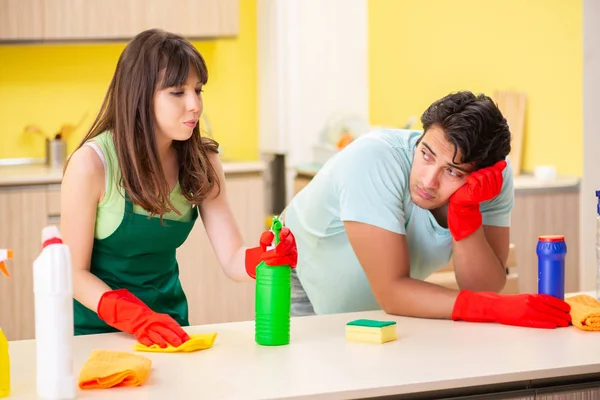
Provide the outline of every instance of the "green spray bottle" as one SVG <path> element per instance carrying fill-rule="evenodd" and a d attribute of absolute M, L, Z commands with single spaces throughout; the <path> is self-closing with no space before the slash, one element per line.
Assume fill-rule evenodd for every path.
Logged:
<path fill-rule="evenodd" d="M 257 344 L 267 346 L 289 345 L 290 339 L 291 284 L 291 266 L 287 265 L 275 266 L 269 266 L 262 260 L 256 269 L 255 318 L 255 340 Z M 275 215 L 272 222 L 271 230 L 274 234 L 273 249 L 279 242 L 279 236 L 282 226 L 281 222 Z"/>

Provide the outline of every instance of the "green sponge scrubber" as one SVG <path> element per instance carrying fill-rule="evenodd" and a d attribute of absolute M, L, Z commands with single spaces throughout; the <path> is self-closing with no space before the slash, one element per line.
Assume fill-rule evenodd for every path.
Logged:
<path fill-rule="evenodd" d="M 376 343 L 383 343 L 396 340 L 397 339 L 396 326 L 396 321 L 383 321 L 364 319 L 359 319 L 357 320 L 351 321 L 346 324 L 346 339 L 350 341 Z"/>

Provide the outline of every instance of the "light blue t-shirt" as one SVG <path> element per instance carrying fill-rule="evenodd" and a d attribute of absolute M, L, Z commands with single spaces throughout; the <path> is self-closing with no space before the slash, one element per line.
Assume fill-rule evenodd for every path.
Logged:
<path fill-rule="evenodd" d="M 309 184 L 296 195 L 285 210 L 285 225 L 289 227 L 295 236 L 298 249 L 298 264 L 296 270 L 300 281 L 317 314 L 340 313 L 380 309 L 365 274 L 351 246 L 344 227 L 344 221 L 356 221 L 376 226 L 406 236 L 410 259 L 410 277 L 423 280 L 438 269 L 446 265 L 452 255 L 452 237 L 449 230 L 440 226 L 430 211 L 418 207 L 411 200 L 409 189 L 409 177 L 417 141 L 423 131 L 386 129 L 372 132 L 359 138 L 329 160 L 319 171 Z M 510 213 L 514 204 L 513 175 L 508 158 L 507 165 L 503 173 L 503 187 L 500 195 L 480 206 L 484 225 L 509 227 L 510 223 Z"/>

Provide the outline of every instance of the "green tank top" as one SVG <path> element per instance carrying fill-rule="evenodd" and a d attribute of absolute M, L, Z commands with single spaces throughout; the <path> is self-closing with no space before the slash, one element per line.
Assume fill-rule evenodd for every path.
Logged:
<path fill-rule="evenodd" d="M 109 132 L 105 132 L 85 143 L 93 148 L 101 159 L 104 165 L 105 173 L 105 195 L 99 203 L 97 207 L 97 212 L 94 235 L 95 239 L 103 239 L 108 237 L 117 229 L 123 218 L 123 211 L 125 204 L 125 198 L 123 189 L 119 183 L 121 175 L 118 163 L 118 160 L 112 136 Z M 172 211 L 162 216 L 163 218 L 176 221 L 185 222 L 189 222 L 192 217 L 192 207 L 182 193 L 178 181 L 175 187 L 170 194 L 170 199 L 174 206 L 182 214 L 180 215 Z M 148 212 L 138 205 L 134 205 L 133 210 L 135 214 L 148 215 Z"/>

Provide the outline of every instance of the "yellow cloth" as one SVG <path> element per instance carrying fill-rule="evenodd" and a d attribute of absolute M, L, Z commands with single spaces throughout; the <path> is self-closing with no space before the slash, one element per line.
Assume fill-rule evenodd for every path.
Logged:
<path fill-rule="evenodd" d="M 600 301 L 589 295 L 582 294 L 573 296 L 564 300 L 571 306 L 570 316 L 571 315 L 573 325 L 583 330 L 592 331 L 600 331 Z"/>
<path fill-rule="evenodd" d="M 177 347 L 168 344 L 166 348 L 162 348 L 156 344 L 148 347 L 138 342 L 133 348 L 138 351 L 155 352 L 165 352 L 169 353 L 176 352 L 192 352 L 207 349 L 212 347 L 218 333 L 211 333 L 209 334 L 191 334 L 189 340 Z"/>
<path fill-rule="evenodd" d="M 79 380 L 79 388 L 84 389 L 109 388 L 116 386 L 139 386 L 146 380 L 151 368 L 152 364 L 151 360 L 146 357 L 130 353 L 102 350 L 93 350 L 89 358 L 84 365 L 80 373 Z"/>

